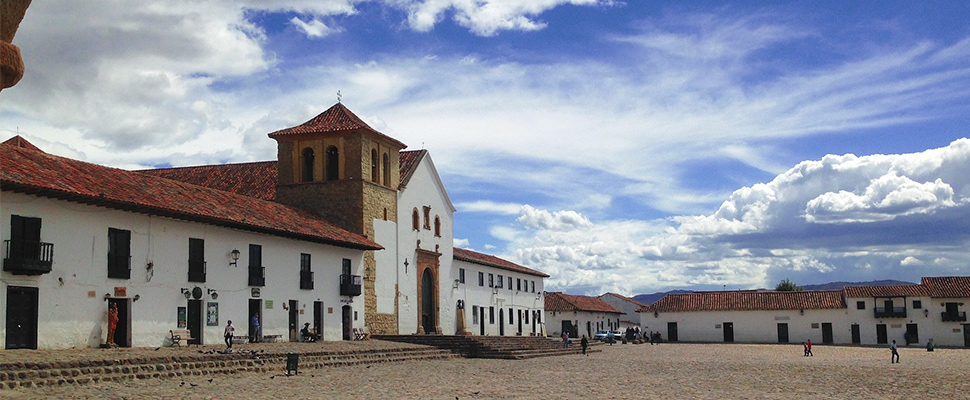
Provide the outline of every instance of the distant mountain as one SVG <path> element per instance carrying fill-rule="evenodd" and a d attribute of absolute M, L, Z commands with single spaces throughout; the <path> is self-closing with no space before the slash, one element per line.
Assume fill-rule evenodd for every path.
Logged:
<path fill-rule="evenodd" d="M 858 282 L 836 282 L 814 285 L 807 285 L 803 286 L 804 290 L 840 290 L 847 286 L 882 286 L 905 285 L 914 285 L 914 283 L 892 280 L 878 280 L 880 281 Z M 673 290 L 671 291 L 654 293 L 652 294 L 642 294 L 631 297 L 632 299 L 645 304 L 650 305 L 657 301 L 668 294 L 681 294 L 694 292 L 694 290 Z"/>
<path fill-rule="evenodd" d="M 661 292 L 650 294 L 643 294 L 632 297 L 632 299 L 647 305 L 650 305 L 657 301 L 668 294 L 681 294 L 694 292 L 691 290 L 673 290 L 666 292 Z"/>

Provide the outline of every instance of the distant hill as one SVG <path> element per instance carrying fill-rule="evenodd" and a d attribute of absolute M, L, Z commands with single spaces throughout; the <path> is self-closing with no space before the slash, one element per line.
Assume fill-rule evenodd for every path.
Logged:
<path fill-rule="evenodd" d="M 890 280 L 878 280 L 880 281 L 858 282 L 836 282 L 814 285 L 803 285 L 804 290 L 840 290 L 847 286 L 882 286 L 905 285 L 914 285 L 914 283 L 902 281 Z M 694 290 L 673 290 L 671 291 L 654 293 L 650 294 L 642 294 L 631 297 L 632 299 L 645 304 L 650 305 L 657 301 L 668 294 L 681 294 L 694 292 Z"/>

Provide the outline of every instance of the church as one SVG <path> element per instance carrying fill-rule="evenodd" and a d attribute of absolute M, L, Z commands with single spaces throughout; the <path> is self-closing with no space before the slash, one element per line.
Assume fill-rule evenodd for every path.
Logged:
<path fill-rule="evenodd" d="M 0 231 L 4 246 L 3 270 L 0 277 L 0 339 L 6 349 L 95 347 L 111 343 L 120 346 L 158 346 L 171 344 L 172 330 L 184 331 L 193 343 L 218 344 L 230 319 L 239 338 L 252 341 L 299 341 L 299 328 L 309 323 L 325 340 L 351 340 L 357 332 L 375 334 L 543 335 L 543 279 L 549 275 L 493 256 L 453 246 L 453 207 L 428 150 L 405 150 L 407 145 L 370 127 L 339 102 L 303 124 L 269 133 L 278 145 L 277 161 L 126 171 L 48 154 L 19 136 L 0 144 Z M 117 309 L 117 323 L 109 324 L 108 309 Z"/>

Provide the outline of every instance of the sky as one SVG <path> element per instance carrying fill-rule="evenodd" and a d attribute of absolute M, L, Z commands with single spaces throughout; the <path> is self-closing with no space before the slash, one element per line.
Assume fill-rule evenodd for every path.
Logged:
<path fill-rule="evenodd" d="M 273 160 L 277 145 L 266 134 L 302 123 L 340 101 L 376 129 L 417 149 L 428 149 L 455 207 L 455 245 L 492 254 L 550 274 L 545 289 L 585 295 L 609 292 L 632 295 L 685 288 L 699 290 L 772 288 L 784 278 L 800 284 L 891 279 L 918 282 L 921 276 L 970 275 L 970 1 L 838 1 L 745 2 L 566 0 L 466 0 L 160 1 L 32 2 L 13 42 L 21 48 L 28 72 L 17 86 L 0 92 L 0 140 L 19 134 L 49 153 L 128 169 Z"/>

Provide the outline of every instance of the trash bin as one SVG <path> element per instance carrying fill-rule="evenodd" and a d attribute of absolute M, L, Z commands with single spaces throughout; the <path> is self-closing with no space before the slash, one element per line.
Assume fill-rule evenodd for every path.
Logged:
<path fill-rule="evenodd" d="M 289 375 L 292 370 L 294 374 L 298 374 L 299 353 L 287 353 L 287 360 L 286 367 L 287 375 Z"/>

